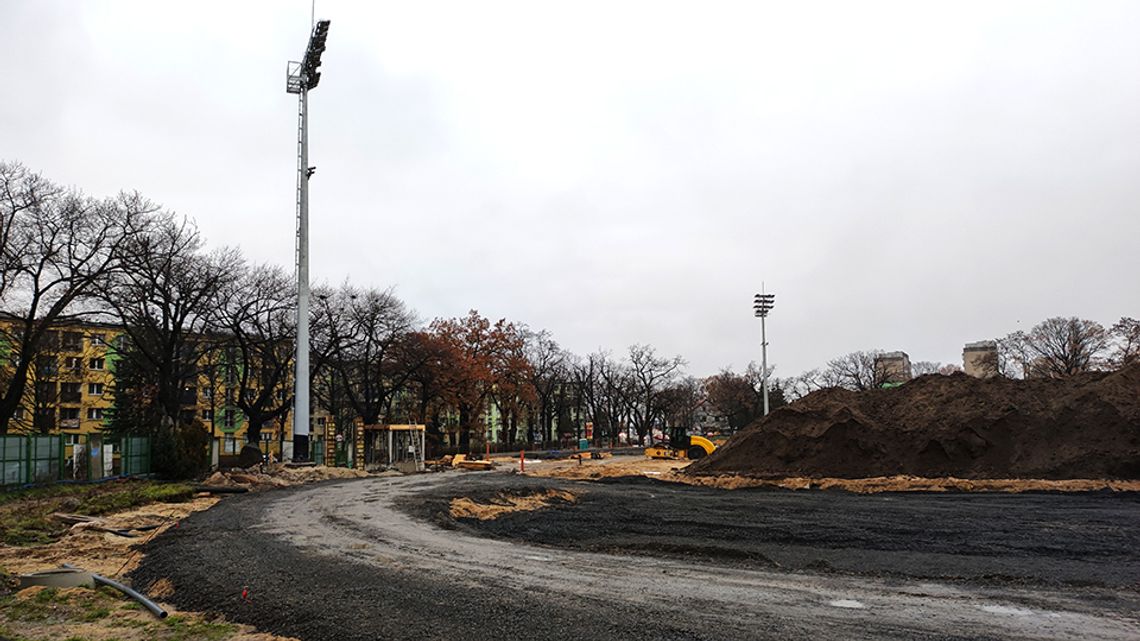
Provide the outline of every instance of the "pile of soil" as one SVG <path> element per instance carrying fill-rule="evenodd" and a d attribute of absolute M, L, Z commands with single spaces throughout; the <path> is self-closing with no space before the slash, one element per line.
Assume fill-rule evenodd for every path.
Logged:
<path fill-rule="evenodd" d="M 1140 479 L 1140 369 L 1139 365 L 1110 373 L 1092 373 L 1059 380 L 976 379 L 963 374 L 922 376 L 896 388 L 857 392 L 835 388 L 814 392 L 743 429 L 713 454 L 690 465 L 684 473 L 697 475 L 736 474 L 765 478 L 797 476 L 851 478 L 903 475 L 976 479 L 1013 478 L 1066 479 Z"/>
<path fill-rule="evenodd" d="M 203 481 L 203 485 L 215 487 L 235 487 L 246 488 L 252 491 L 285 487 L 328 480 L 364 478 L 370 475 L 366 472 L 357 469 L 322 466 L 294 467 L 278 464 L 271 464 L 262 471 L 256 467 L 243 470 L 216 471 Z"/>

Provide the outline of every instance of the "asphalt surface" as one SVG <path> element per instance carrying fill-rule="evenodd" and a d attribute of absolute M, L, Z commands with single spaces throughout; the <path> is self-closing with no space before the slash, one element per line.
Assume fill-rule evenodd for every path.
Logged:
<path fill-rule="evenodd" d="M 451 473 L 341 482 L 235 497 L 189 518 L 148 545 L 143 563 L 131 577 L 138 588 L 165 577 L 174 584 L 173 604 L 182 609 L 208 611 L 306 641 L 342 639 L 1050 639 L 1140 639 L 1140 592 L 1136 585 L 1140 502 L 1119 496 L 848 495 L 817 492 L 727 491 L 650 484 L 616 485 L 557 482 L 493 474 Z M 444 512 L 451 496 L 490 498 L 505 486 L 522 493 L 543 487 L 567 488 L 581 496 L 575 505 L 479 523 L 453 520 Z"/>

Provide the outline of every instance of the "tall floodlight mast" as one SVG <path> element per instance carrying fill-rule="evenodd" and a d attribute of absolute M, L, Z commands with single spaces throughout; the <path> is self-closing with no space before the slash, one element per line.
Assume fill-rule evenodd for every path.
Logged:
<path fill-rule="evenodd" d="M 318 70 L 325 47 L 330 20 L 316 22 L 311 33 L 302 62 L 289 61 L 287 65 L 287 93 L 299 94 L 298 121 L 298 150 L 296 204 L 297 209 L 296 266 L 298 283 L 297 328 L 294 383 L 295 391 L 295 402 L 293 426 L 294 460 L 308 460 L 310 423 L 309 327 L 310 288 L 309 283 L 309 240 L 308 181 L 316 169 L 308 165 L 308 92 L 318 85 L 321 75 Z"/>
<path fill-rule="evenodd" d="M 768 314 L 774 306 L 774 294 L 764 293 L 762 284 L 762 293 L 759 293 L 754 296 L 754 314 L 761 319 L 762 335 L 762 381 L 763 403 L 763 414 L 768 416 L 769 410 L 768 385 L 768 373 L 766 353 L 767 344 L 766 335 L 766 318 Z"/>

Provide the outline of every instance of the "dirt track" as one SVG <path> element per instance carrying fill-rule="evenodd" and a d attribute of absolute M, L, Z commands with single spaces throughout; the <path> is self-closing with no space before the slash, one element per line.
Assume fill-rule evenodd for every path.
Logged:
<path fill-rule="evenodd" d="M 519 639 L 1131 639 L 1140 636 L 1137 546 L 1140 541 L 1140 501 L 1133 496 L 853 495 L 754 490 L 732 492 L 643 482 L 621 486 L 511 477 L 499 474 L 449 474 L 335 483 L 230 499 L 155 540 L 133 578 L 140 587 L 164 576 L 173 582 L 178 607 L 222 612 L 236 620 L 307 640 L 410 638 Z M 536 512 L 520 512 L 489 521 L 454 520 L 446 514 L 451 497 L 491 498 L 504 484 L 521 491 L 539 487 L 568 489 L 580 497 L 574 504 Z M 577 549 L 556 549 L 523 541 L 569 544 Z M 642 554 L 609 554 L 591 550 L 637 551 Z M 652 550 L 670 550 L 670 555 L 646 556 Z"/>

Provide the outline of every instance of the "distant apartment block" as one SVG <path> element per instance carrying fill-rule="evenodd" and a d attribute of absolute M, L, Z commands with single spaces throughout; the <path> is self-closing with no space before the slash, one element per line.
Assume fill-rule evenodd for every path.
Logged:
<path fill-rule="evenodd" d="M 989 378 L 997 376 L 997 345 L 995 341 L 989 340 L 966 343 L 963 352 L 963 368 L 967 375 L 978 378 Z"/>
<path fill-rule="evenodd" d="M 877 379 L 880 385 L 895 385 L 904 383 L 913 378 L 911 364 L 908 354 L 901 351 L 885 352 L 875 358 L 874 365 Z"/>

